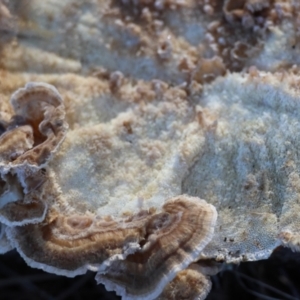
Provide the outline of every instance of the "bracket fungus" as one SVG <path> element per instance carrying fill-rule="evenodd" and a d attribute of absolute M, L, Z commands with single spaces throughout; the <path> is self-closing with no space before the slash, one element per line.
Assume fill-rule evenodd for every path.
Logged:
<path fill-rule="evenodd" d="M 199 257 L 200 253 L 212 237 L 217 214 L 213 206 L 197 198 L 181 196 L 168 200 L 160 210 L 141 211 L 129 217 L 108 219 L 109 215 L 101 219 L 91 215 L 90 218 L 76 215 L 52 217 L 53 221 L 46 220 L 44 224 L 24 226 L 7 230 L 8 235 L 13 245 L 30 265 L 60 274 L 71 276 L 83 273 L 88 269 L 99 272 L 96 278 L 98 282 L 104 283 L 108 290 L 114 290 L 125 299 L 153 299 L 159 296 L 168 282 L 172 280 L 180 270 L 184 269 Z"/>
<path fill-rule="evenodd" d="M 97 281 L 105 284 L 106 288 L 114 290 L 125 299 L 153 299 L 160 295 L 167 284 L 175 277 L 179 270 L 183 270 L 190 264 L 198 258 L 201 252 L 212 237 L 217 215 L 215 208 L 200 199 L 183 196 L 180 196 L 167 201 L 163 208 L 162 213 L 155 214 L 146 225 L 146 230 L 142 242 L 141 249 L 132 254 L 128 255 L 125 260 L 121 260 L 113 261 L 105 271 L 103 276 L 100 271 L 96 277 Z"/>
<path fill-rule="evenodd" d="M 279 244 L 300 251 L 299 219 L 300 163 L 298 158 L 299 140 L 299 68 L 291 66 L 299 61 L 297 1 L 228 0 L 220 1 L 120 1 L 96 1 L 64 0 L 38 1 L 0 0 L 0 125 L 0 254 L 15 248 L 30 266 L 58 274 L 72 277 L 90 270 L 96 272 L 96 280 L 126 299 L 204 299 L 211 286 L 209 277 L 216 268 L 208 263 L 249 261 L 267 258 Z"/>

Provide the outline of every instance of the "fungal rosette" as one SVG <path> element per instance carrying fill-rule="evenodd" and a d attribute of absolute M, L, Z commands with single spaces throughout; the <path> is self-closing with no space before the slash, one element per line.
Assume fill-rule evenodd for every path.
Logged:
<path fill-rule="evenodd" d="M 229 0 L 101 1 L 62 0 L 40 1 L 0 0 L 0 254 L 15 248 L 30 266 L 70 277 L 93 270 L 99 283 L 104 283 L 107 289 L 116 291 L 124 299 L 204 299 L 211 286 L 209 278 L 213 273 L 210 264 L 215 262 L 236 263 L 267 258 L 276 247 L 283 245 L 300 250 L 299 186 L 299 84 L 298 1 Z"/>

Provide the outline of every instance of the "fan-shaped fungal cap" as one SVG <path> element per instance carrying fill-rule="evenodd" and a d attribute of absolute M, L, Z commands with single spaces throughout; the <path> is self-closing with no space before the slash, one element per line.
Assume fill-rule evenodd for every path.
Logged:
<path fill-rule="evenodd" d="M 211 283 L 210 278 L 203 273 L 200 266 L 194 263 L 184 270 L 180 271 L 176 276 L 165 288 L 163 292 L 156 300 L 167 300 L 176 299 L 189 300 L 194 299 L 201 300 L 205 299 L 211 288 Z"/>
<path fill-rule="evenodd" d="M 189 264 L 197 259 L 203 249 L 211 239 L 212 237 L 217 215 L 215 208 L 204 201 L 197 198 L 183 196 L 179 196 L 166 202 L 161 213 L 155 215 L 146 223 L 144 240 L 140 242 L 141 248 L 134 253 L 127 256 L 125 260 L 117 260 L 111 263 L 109 267 L 103 272 L 99 272 L 96 278 L 98 282 L 104 283 L 107 289 L 114 290 L 125 299 L 153 299 L 160 295 L 167 283 L 174 279 L 178 271 L 185 269 Z"/>
<path fill-rule="evenodd" d="M 217 215 L 215 208 L 201 199 L 184 196 L 179 196 L 167 201 L 161 209 L 151 209 L 147 211 L 141 211 L 133 216 L 116 219 L 97 220 L 90 215 L 83 216 L 73 215 L 68 217 L 58 216 L 41 224 L 31 225 L 8 229 L 10 240 L 27 262 L 36 267 L 44 265 L 44 269 L 50 271 L 71 276 L 83 272 L 87 267 L 99 271 L 97 281 L 104 283 L 107 289 L 114 289 L 125 299 L 153 299 L 161 293 L 167 283 L 173 279 L 179 271 L 185 268 L 199 257 L 202 250 L 212 238 Z"/>

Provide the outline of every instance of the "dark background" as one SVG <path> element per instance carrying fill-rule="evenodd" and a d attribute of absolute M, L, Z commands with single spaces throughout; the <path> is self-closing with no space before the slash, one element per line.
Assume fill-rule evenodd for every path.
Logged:
<path fill-rule="evenodd" d="M 218 275 L 212 277 L 213 286 L 207 300 L 249 300 L 259 299 L 274 300 L 274 299 L 291 300 L 300 299 L 300 253 L 295 253 L 286 248 L 277 248 L 269 259 L 256 262 L 241 263 L 240 265 L 226 265 Z M 61 300 L 65 299 L 72 300 L 94 300 L 114 300 L 121 299 L 112 292 L 106 292 L 105 288 L 101 285 L 97 285 L 94 279 L 95 273 L 89 272 L 85 275 L 72 278 L 68 278 L 47 273 L 40 270 L 30 268 L 26 264 L 14 250 L 4 255 L 0 255 L 0 300 L 9 300 L 13 299 L 20 300 Z"/>

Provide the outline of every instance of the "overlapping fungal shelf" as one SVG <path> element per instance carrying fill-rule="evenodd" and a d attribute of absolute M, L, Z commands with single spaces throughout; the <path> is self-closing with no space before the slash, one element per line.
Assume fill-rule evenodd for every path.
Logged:
<path fill-rule="evenodd" d="M 218 272 L 220 263 L 249 261 L 267 258 L 277 246 L 284 245 L 299 251 L 299 154 L 299 58 L 298 1 L 223 0 L 187 1 L 84 1 L 74 0 L 28 1 L 0 0 L 0 254 L 15 248 L 31 267 L 62 275 L 73 277 L 89 270 L 94 271 L 96 280 L 126 299 L 205 299 L 211 287 L 210 276 Z"/>

